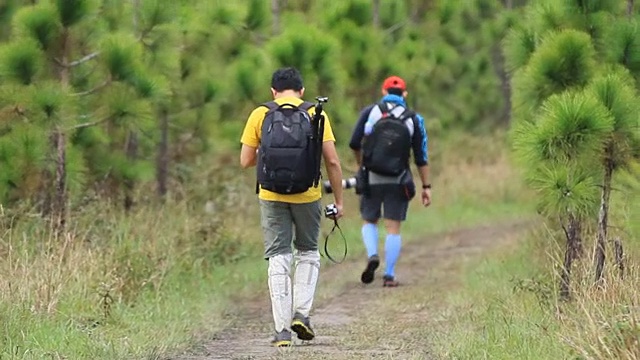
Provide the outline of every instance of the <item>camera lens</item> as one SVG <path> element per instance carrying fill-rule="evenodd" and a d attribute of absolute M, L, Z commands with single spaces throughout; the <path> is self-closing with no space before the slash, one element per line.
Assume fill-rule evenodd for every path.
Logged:
<path fill-rule="evenodd" d="M 326 193 L 332 193 L 332 190 L 330 182 L 328 180 L 323 182 L 323 188 Z"/>

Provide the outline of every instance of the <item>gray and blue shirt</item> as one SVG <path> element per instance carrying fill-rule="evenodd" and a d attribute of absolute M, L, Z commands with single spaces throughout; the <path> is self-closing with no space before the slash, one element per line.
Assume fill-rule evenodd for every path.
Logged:
<path fill-rule="evenodd" d="M 409 130 L 412 138 L 411 145 L 413 151 L 415 164 L 419 167 L 428 164 L 428 137 L 424 123 L 424 119 L 420 114 L 416 114 L 415 116 L 406 120 L 405 123 Z M 376 122 L 382 118 L 382 114 L 377 104 L 373 104 L 362 110 L 358 120 L 353 131 L 349 146 L 354 150 L 361 150 L 364 137 L 370 134 Z M 378 184 L 386 184 L 401 183 L 406 175 L 410 175 L 409 170 L 398 176 L 385 176 L 369 172 L 369 182 L 371 185 Z M 404 98 L 401 96 L 390 94 L 383 97 L 380 101 L 391 109 L 396 105 L 402 105 L 393 110 L 396 115 L 400 115 L 407 106 Z"/>

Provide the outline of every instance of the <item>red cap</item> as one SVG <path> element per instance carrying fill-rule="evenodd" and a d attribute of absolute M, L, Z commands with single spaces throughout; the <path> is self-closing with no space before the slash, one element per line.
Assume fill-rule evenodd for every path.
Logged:
<path fill-rule="evenodd" d="M 384 80 L 382 87 L 383 91 L 392 88 L 397 88 L 403 90 L 401 91 L 406 91 L 406 85 L 405 81 L 401 78 L 397 76 L 390 76 Z"/>

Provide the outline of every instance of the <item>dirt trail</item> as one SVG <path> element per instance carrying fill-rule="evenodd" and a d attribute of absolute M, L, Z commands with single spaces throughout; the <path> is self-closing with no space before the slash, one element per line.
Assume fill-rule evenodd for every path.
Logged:
<path fill-rule="evenodd" d="M 447 269 L 448 265 L 465 257 L 514 240 L 518 234 L 525 231 L 529 222 L 517 221 L 503 224 L 470 228 L 432 236 L 422 241 L 413 241 L 404 246 L 398 268 L 398 276 L 402 286 L 396 289 L 382 288 L 380 278 L 384 263 L 378 271 L 374 283 L 366 286 L 358 281 L 364 265 L 364 259 L 354 259 L 339 265 L 327 264 L 321 270 L 317 301 L 310 320 L 318 336 L 311 342 L 294 341 L 296 346 L 288 349 L 277 349 L 270 346 L 271 332 L 271 311 L 266 284 L 251 301 L 242 303 L 229 315 L 236 319 L 231 327 L 219 333 L 191 354 L 174 358 L 178 360 L 243 359 L 430 359 L 427 341 L 416 347 L 416 342 L 386 342 L 384 338 L 387 334 L 366 334 L 366 328 L 386 329 L 389 325 L 378 323 L 386 321 L 383 315 L 371 316 L 372 311 L 382 306 L 381 302 L 403 301 L 404 305 L 411 307 L 413 301 L 414 311 L 398 310 L 392 327 L 393 331 L 402 332 L 409 328 L 408 324 L 418 318 L 430 317 L 425 309 L 434 306 L 429 303 L 438 299 L 412 299 L 411 288 L 432 288 L 437 292 L 455 282 L 456 275 Z M 373 341 L 374 346 L 356 346 L 361 343 L 371 344 L 371 339 L 363 341 L 363 337 L 380 336 L 382 341 Z M 395 336 L 401 338 L 412 337 L 403 333 Z M 426 326 L 422 322 L 411 326 Z M 391 297 L 400 297 L 400 301 Z M 434 276 L 437 271 L 440 275 Z"/>

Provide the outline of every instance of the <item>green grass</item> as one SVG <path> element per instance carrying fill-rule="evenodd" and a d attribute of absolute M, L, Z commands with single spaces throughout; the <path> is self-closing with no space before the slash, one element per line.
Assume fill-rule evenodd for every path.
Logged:
<path fill-rule="evenodd" d="M 610 237 L 621 236 L 625 241 L 627 273 L 624 280 L 619 280 L 617 268 L 613 264 L 613 252 L 610 244 L 607 255 L 606 287 L 603 291 L 593 287 L 592 246 L 595 237 L 592 233 L 584 238 L 587 255 L 572 269 L 573 299 L 567 302 L 558 300 L 558 269 L 562 255 L 562 239 L 558 240 L 558 233 L 540 224 L 517 246 L 499 249 L 479 259 L 468 260 L 464 265 L 462 275 L 463 281 L 457 290 L 448 292 L 442 311 L 446 319 L 440 324 L 436 343 L 437 353 L 448 359 L 635 359 L 640 358 L 640 293 L 640 272 L 636 260 L 640 254 L 640 245 L 634 240 L 640 236 L 640 222 L 631 220 L 640 218 L 640 204 L 637 200 L 638 188 L 627 188 L 628 192 L 615 194 L 613 200 Z M 623 184 L 631 178 L 620 176 Z"/>
<path fill-rule="evenodd" d="M 253 174 L 250 170 L 239 175 L 233 162 L 223 163 L 194 179 L 184 198 L 173 200 L 163 206 L 148 204 L 127 215 L 100 202 L 88 206 L 72 217 L 69 233 L 63 239 L 52 238 L 36 217 L 22 215 L 22 220 L 10 229 L 6 226 L 7 214 L 3 216 L 0 269 L 0 356 L 13 359 L 38 359 L 44 357 L 81 359 L 156 358 L 187 349 L 228 324 L 226 313 L 239 299 L 247 298 L 266 287 L 266 264 L 261 258 L 262 245 L 257 208 L 252 190 Z M 489 139 L 457 134 L 433 143 L 433 206 L 424 210 L 415 198 L 403 230 L 405 240 L 415 241 L 430 234 L 521 215 L 531 212 L 530 198 L 522 189 L 504 154 L 504 135 L 498 134 Z M 341 223 L 349 243 L 349 259 L 357 259 L 363 256 L 355 194 L 347 193 L 347 216 Z M 342 244 L 335 237 L 330 240 L 332 255 L 339 256 Z M 206 201 L 214 201 L 214 213 L 203 211 Z M 331 222 L 327 221 L 322 225 L 325 232 L 331 228 Z M 331 197 L 324 197 L 323 203 L 332 202 Z M 348 155 L 341 150 L 345 164 Z"/>

